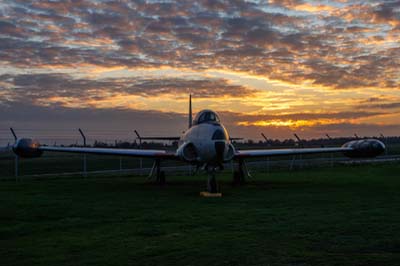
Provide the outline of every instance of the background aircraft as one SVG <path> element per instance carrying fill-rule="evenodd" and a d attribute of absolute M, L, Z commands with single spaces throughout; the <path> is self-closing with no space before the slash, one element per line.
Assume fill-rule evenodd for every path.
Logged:
<path fill-rule="evenodd" d="M 37 141 L 31 139 L 25 138 L 18 139 L 13 131 L 16 142 L 13 147 L 13 150 L 18 156 L 27 158 L 40 157 L 44 151 L 108 155 L 129 156 L 136 157 L 151 158 L 155 160 L 150 175 L 155 176 L 158 182 L 165 182 L 165 175 L 161 168 L 161 161 L 166 160 L 180 160 L 195 165 L 198 170 L 205 170 L 208 174 L 207 191 L 213 193 L 218 191 L 217 181 L 215 176 L 216 170 L 223 170 L 223 163 L 229 162 L 233 160 L 237 161 L 237 168 L 234 172 L 234 181 L 241 183 L 249 174 L 244 160 L 247 158 L 305 154 L 342 152 L 348 157 L 364 158 L 377 156 L 381 154 L 385 151 L 385 146 L 381 141 L 374 139 L 366 139 L 350 141 L 340 147 L 326 148 L 271 149 L 249 150 L 236 150 L 226 129 L 220 121 L 219 116 L 213 110 L 203 110 L 198 113 L 193 121 L 192 116 L 192 110 L 191 97 L 190 95 L 189 103 L 188 129 L 179 137 L 149 137 L 145 139 L 178 140 L 178 149 L 174 152 L 162 150 L 125 149 L 103 148 L 69 147 L 43 146 Z"/>

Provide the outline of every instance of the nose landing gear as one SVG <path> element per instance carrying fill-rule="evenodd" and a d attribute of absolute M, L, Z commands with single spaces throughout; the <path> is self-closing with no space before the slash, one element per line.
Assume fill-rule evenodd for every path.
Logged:
<path fill-rule="evenodd" d="M 207 187 L 207 191 L 210 193 L 218 193 L 218 185 L 215 174 L 215 171 L 213 171 L 208 173 Z"/>
<path fill-rule="evenodd" d="M 210 165 L 204 165 L 204 167 L 203 169 L 207 172 L 208 176 L 207 183 L 207 191 L 205 192 L 201 192 L 200 195 L 206 197 L 220 197 L 223 195 L 219 192 L 219 188 L 218 183 L 216 177 L 216 171 L 218 167 Z"/>
<path fill-rule="evenodd" d="M 153 166 L 148 178 L 151 179 L 155 177 L 156 181 L 159 185 L 165 185 L 166 182 L 165 173 L 164 171 L 161 171 L 161 163 L 160 159 L 156 159 L 154 162 Z"/>
<path fill-rule="evenodd" d="M 215 175 L 215 171 L 210 171 L 212 172 L 208 172 L 207 189 L 207 191 L 205 192 L 200 192 L 200 196 L 205 197 L 222 197 L 222 193 L 219 192 L 218 184 Z"/>

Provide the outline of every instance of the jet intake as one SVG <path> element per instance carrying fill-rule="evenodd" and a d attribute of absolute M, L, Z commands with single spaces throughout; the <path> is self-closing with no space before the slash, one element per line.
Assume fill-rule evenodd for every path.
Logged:
<path fill-rule="evenodd" d="M 43 151 L 38 148 L 40 148 L 40 144 L 38 141 L 30 139 L 24 138 L 22 139 L 18 139 L 16 143 L 13 147 L 13 150 L 15 154 L 23 158 L 34 158 L 39 157 L 42 155 Z"/>
<path fill-rule="evenodd" d="M 381 141 L 374 139 L 363 139 L 361 140 L 356 140 L 345 143 L 342 147 L 347 148 L 351 148 L 352 150 L 344 152 L 344 155 L 350 158 L 372 158 L 382 154 L 385 150 L 386 149 L 385 145 Z"/>
<path fill-rule="evenodd" d="M 178 156 L 183 160 L 189 162 L 194 162 L 196 161 L 198 157 L 198 153 L 196 148 L 194 144 L 190 142 L 182 145 L 177 151 Z"/>
<path fill-rule="evenodd" d="M 233 158 L 235 154 L 235 149 L 233 145 L 231 144 L 228 145 L 228 149 L 225 153 L 224 161 L 227 162 L 231 161 Z"/>

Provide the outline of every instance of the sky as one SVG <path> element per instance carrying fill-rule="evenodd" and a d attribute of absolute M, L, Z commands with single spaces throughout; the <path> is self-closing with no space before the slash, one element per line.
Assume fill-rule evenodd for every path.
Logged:
<path fill-rule="evenodd" d="M 225 1 L 153 1 L 97 0 L 53 1 L 6 0 L 0 2 L 0 143 L 12 140 L 8 128 L 12 125 L 20 135 L 50 140 L 61 138 L 79 138 L 77 128 L 82 128 L 92 140 L 132 139 L 134 128 L 144 135 L 179 135 L 187 128 L 188 94 L 192 93 L 194 113 L 204 109 L 212 109 L 218 112 L 231 136 L 259 139 L 261 131 L 269 138 L 292 138 L 295 131 L 303 138 L 318 138 L 330 133 L 332 137 L 359 135 L 363 136 L 400 135 L 400 1 L 362 1 L 356 0 L 316 1 L 294 0 L 244 1 L 235 0 Z"/>

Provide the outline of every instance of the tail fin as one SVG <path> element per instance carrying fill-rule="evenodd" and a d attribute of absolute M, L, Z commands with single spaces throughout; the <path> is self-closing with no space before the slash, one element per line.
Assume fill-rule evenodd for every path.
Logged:
<path fill-rule="evenodd" d="M 189 113 L 188 124 L 188 128 L 191 128 L 192 126 L 192 96 L 190 93 L 189 98 Z"/>

